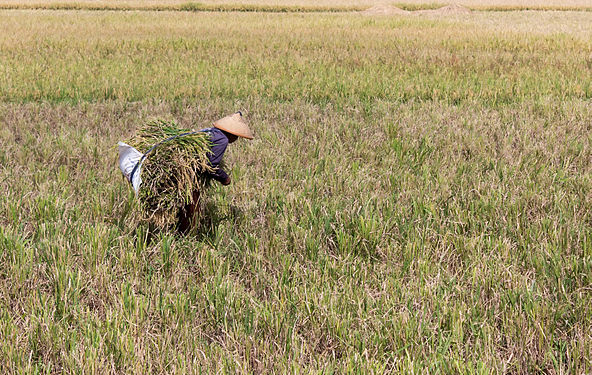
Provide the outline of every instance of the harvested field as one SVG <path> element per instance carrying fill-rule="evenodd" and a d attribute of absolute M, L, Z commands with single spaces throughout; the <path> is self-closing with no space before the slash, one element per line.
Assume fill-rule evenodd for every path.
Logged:
<path fill-rule="evenodd" d="M 591 7 L 589 0 L 461 0 L 457 1 L 445 0 L 410 0 L 400 1 L 378 0 L 242 0 L 238 1 L 228 0 L 203 0 L 195 3 L 219 5 L 237 4 L 259 6 L 303 6 L 307 7 L 314 6 L 355 6 L 366 7 L 391 5 L 401 7 L 406 5 L 411 6 L 434 6 L 459 5 L 467 7 L 488 7 L 492 6 L 509 7 L 543 7 L 547 6 L 564 7 Z M 147 6 L 170 5 L 180 5 L 190 3 L 184 0 L 77 0 L 73 1 L 59 0 L 0 0 L 0 4 L 57 4 L 72 3 L 108 6 L 116 5 L 127 6 Z"/>
<path fill-rule="evenodd" d="M 382 15 L 388 16 L 393 15 L 441 15 L 464 14 L 469 13 L 472 11 L 465 7 L 458 5 L 448 5 L 443 7 L 432 9 L 423 9 L 411 11 L 405 10 L 392 5 L 378 5 L 370 8 L 362 12 L 362 14 L 371 16 Z"/>
<path fill-rule="evenodd" d="M 456 14 L 464 14 L 469 13 L 472 11 L 470 9 L 460 5 L 454 4 L 456 5 L 448 5 L 435 9 L 420 10 L 416 12 L 418 12 L 422 14 L 427 13 L 441 14 L 445 15 Z"/>
<path fill-rule="evenodd" d="M 367 9 L 362 12 L 362 14 L 367 15 L 394 15 L 409 14 L 410 12 L 397 7 L 393 5 L 377 5 Z"/>
<path fill-rule="evenodd" d="M 407 11 L 432 10 L 444 8 L 456 12 L 461 8 L 476 10 L 499 11 L 526 10 L 561 10 L 592 11 L 592 5 L 589 0 L 463 0 L 459 1 L 437 0 L 432 1 L 418 0 L 412 0 L 403 2 L 383 0 L 321 0 L 317 1 L 309 0 L 243 0 L 239 1 L 225 0 L 207 0 L 196 2 L 181 0 L 0 0 L 0 9 L 63 9 L 110 10 L 162 10 L 200 11 L 297 12 L 317 12 L 321 11 L 340 12 L 363 11 L 372 9 L 381 13 L 387 12 L 391 14 L 396 7 Z"/>
<path fill-rule="evenodd" d="M 139 11 L 1 10 L 0 15 L 0 191 L 0 373 L 450 373 L 592 373 L 592 12 L 435 12 L 375 17 L 362 14 Z M 230 145 L 225 158 L 234 182 L 229 186 L 213 185 L 205 206 L 206 221 L 196 234 L 184 237 L 168 230 L 150 234 L 147 226 L 132 220 L 135 201 L 117 166 L 117 141 L 130 139 L 149 118 L 174 119 L 182 128 L 202 128 L 237 109 L 242 111 L 257 137 Z"/>

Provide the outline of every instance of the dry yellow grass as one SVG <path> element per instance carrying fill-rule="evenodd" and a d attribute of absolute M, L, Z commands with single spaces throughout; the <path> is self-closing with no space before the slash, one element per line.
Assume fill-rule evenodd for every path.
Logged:
<path fill-rule="evenodd" d="M 196 21 L 204 17 L 190 13 L 162 12 L 156 13 L 128 12 L 113 16 L 109 14 L 83 10 L 74 12 L 65 10 L 12 10 L 0 14 L 0 45 L 10 46 L 34 43 L 41 39 L 58 40 L 67 38 L 74 43 L 84 43 L 101 40 L 105 41 L 125 35 L 125 39 L 129 40 L 154 38 L 158 36 L 180 38 L 189 38 L 198 34 L 213 38 L 220 32 L 226 34 L 251 32 L 255 34 L 258 40 L 264 37 L 266 32 L 278 33 L 285 37 L 289 35 L 277 20 L 282 18 L 262 18 L 260 27 L 264 28 L 259 32 L 240 25 L 244 22 L 248 24 L 258 16 L 245 14 L 212 13 L 207 17 L 214 25 L 207 25 Z M 404 15 L 411 22 L 430 20 L 437 22 L 454 23 L 457 27 L 449 27 L 445 33 L 452 37 L 459 37 L 464 32 L 457 26 L 468 25 L 470 33 L 479 32 L 524 35 L 543 35 L 564 34 L 587 42 L 592 36 L 592 13 L 572 11 L 558 12 L 524 11 L 526 12 L 477 12 L 453 14 L 444 14 L 425 12 L 408 12 Z M 377 41 L 381 34 L 373 28 L 368 27 L 361 31 L 362 37 Z M 309 17 L 296 21 L 295 17 L 290 17 L 290 22 L 296 22 L 303 27 L 316 24 Z M 360 22 L 356 15 L 350 15 L 342 20 L 351 20 L 356 23 Z M 98 32 L 86 33 L 88 27 L 96 28 Z M 329 28 L 331 33 L 337 33 L 340 27 Z M 428 37 L 429 29 L 419 37 L 424 38 Z M 434 41 L 447 36 L 435 35 Z M 175 22 L 170 22 L 171 17 L 175 17 Z M 231 24 L 232 19 L 240 22 Z M 314 35 L 314 29 L 307 34 Z M 384 19 L 380 22 L 388 22 Z"/>
<path fill-rule="evenodd" d="M 459 1 L 451 0 L 406 0 L 399 3 L 414 4 L 424 4 L 428 3 L 441 4 L 457 4 L 472 7 L 491 7 L 495 6 L 502 7 L 592 7 L 592 2 L 589 0 L 457 0 Z"/>
<path fill-rule="evenodd" d="M 592 14 L 588 12 L 567 11 L 559 12 L 525 11 L 521 12 L 474 12 L 468 15 L 447 15 L 445 19 L 456 22 L 463 22 L 498 33 L 520 33 L 534 35 L 546 35 L 561 34 L 586 41 L 592 39 Z M 438 17 L 434 16 L 433 19 L 444 19 L 444 17 Z"/>
<path fill-rule="evenodd" d="M 454 4 L 479 7 L 488 6 L 536 6 L 541 7 L 552 6 L 575 7 L 592 7 L 592 2 L 589 0 L 461 0 L 457 1 L 453 0 L 406 0 L 396 1 L 374 0 L 202 0 L 194 2 L 205 4 L 239 4 L 262 5 L 288 6 L 292 5 L 303 6 L 368 6 L 390 4 L 394 5 L 401 4 L 411 4 L 415 5 L 434 4 L 441 4 L 443 5 Z M 11 4 L 15 5 L 24 4 L 58 4 L 70 2 L 93 5 L 116 5 L 139 6 L 170 5 L 177 5 L 192 2 L 189 0 L 77 0 L 73 1 L 63 0 L 1 0 L 0 4 Z"/>
<path fill-rule="evenodd" d="M 364 9 L 377 6 L 391 5 L 406 8 L 429 8 L 448 5 L 460 5 L 474 9 L 497 9 L 501 10 L 524 9 L 576 9 L 588 10 L 592 9 L 592 2 L 588 0 L 458 0 L 403 0 L 399 1 L 377 0 L 202 0 L 198 1 L 186 0 L 0 0 L 0 7 L 43 7 L 74 6 L 84 8 L 133 8 L 137 9 L 167 7 L 174 8 L 183 6 L 192 3 L 205 6 L 222 6 L 283 8 L 288 7 L 315 8 L 321 7 L 338 8 L 357 8 Z"/>

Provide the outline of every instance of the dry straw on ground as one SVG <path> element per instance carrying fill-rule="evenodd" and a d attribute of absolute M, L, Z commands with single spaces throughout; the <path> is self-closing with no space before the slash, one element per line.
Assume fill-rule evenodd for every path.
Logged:
<path fill-rule="evenodd" d="M 453 5 L 447 5 L 443 7 L 436 9 L 432 9 L 420 10 L 415 13 L 419 14 L 423 14 L 427 13 L 436 14 L 462 14 L 469 13 L 472 11 L 471 10 L 461 5 L 455 4 L 451 4 Z"/>
<path fill-rule="evenodd" d="M 513 8 L 551 7 L 556 8 L 566 7 L 573 8 L 590 8 L 592 4 L 589 0 L 460 0 L 456 1 L 442 0 L 347 0 L 202 0 L 198 1 L 176 0 L 0 0 L 0 6 L 53 6 L 61 4 L 77 4 L 81 6 L 102 7 L 157 7 L 161 6 L 176 7 L 193 3 L 208 6 L 219 6 L 238 5 L 258 7 L 264 6 L 275 7 L 357 7 L 368 8 L 376 6 L 386 6 L 409 7 L 414 8 L 428 6 L 435 8 L 456 3 L 463 6 L 478 9 L 492 7 L 512 9 Z"/>
<path fill-rule="evenodd" d="M 400 15 L 409 14 L 410 12 L 397 7 L 393 5 L 376 5 L 362 12 L 363 14 L 368 15 Z"/>
<path fill-rule="evenodd" d="M 387 16 L 392 15 L 409 15 L 432 14 L 436 15 L 440 14 L 444 15 L 451 14 L 461 14 L 470 13 L 471 10 L 463 6 L 457 4 L 451 5 L 447 5 L 443 7 L 436 9 L 423 9 L 414 11 L 410 11 L 399 8 L 394 5 L 382 5 L 374 6 L 360 13 L 367 15 L 383 15 Z"/>

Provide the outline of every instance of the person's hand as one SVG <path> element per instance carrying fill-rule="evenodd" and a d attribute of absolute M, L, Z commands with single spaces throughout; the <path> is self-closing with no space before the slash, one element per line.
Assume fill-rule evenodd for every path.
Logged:
<path fill-rule="evenodd" d="M 230 177 L 227 177 L 224 181 L 220 182 L 223 183 L 221 184 L 225 186 L 230 184 L 231 182 L 231 181 Z"/>

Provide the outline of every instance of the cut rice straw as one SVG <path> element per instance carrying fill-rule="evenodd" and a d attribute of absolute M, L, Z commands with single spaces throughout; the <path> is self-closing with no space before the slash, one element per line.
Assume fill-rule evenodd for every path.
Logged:
<path fill-rule="evenodd" d="M 195 190 L 202 198 L 210 183 L 211 179 L 208 175 L 216 170 L 209 164 L 208 154 L 212 148 L 208 132 L 197 132 L 169 140 L 160 144 L 147 156 L 142 165 L 142 184 L 138 193 L 142 214 L 142 219 L 156 227 L 166 229 L 176 224 L 178 212 L 191 202 Z M 137 136 L 130 143 L 141 152 L 145 153 L 155 144 L 173 136 L 177 136 L 192 131 L 187 129 L 180 128 L 175 122 L 157 119 L 149 122 L 140 129 Z"/>

